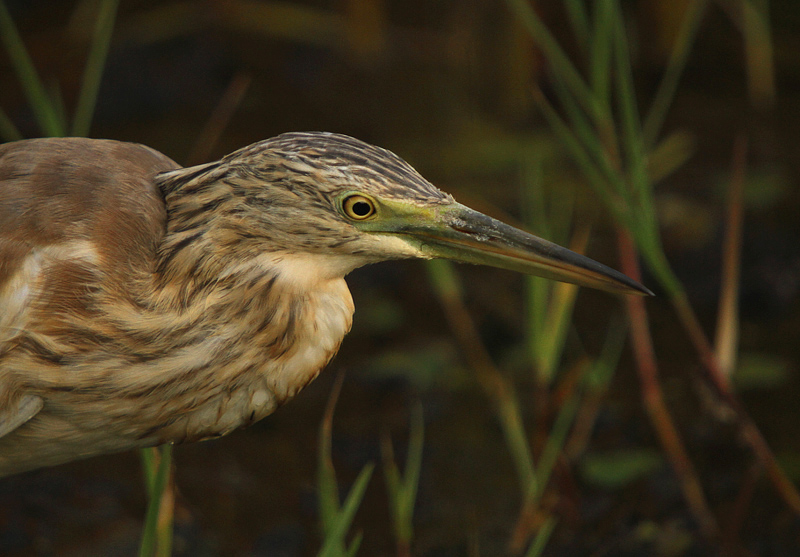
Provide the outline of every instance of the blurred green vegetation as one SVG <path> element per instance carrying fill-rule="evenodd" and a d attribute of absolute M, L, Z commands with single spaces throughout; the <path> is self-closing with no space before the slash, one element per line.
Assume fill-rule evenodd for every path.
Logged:
<path fill-rule="evenodd" d="M 796 332 L 800 326 L 797 162 L 800 158 L 800 65 L 793 54 L 800 27 L 800 6 L 790 0 L 496 2 L 485 0 L 201 1 L 8 1 L 0 7 L 0 134 L 7 140 L 44 135 L 82 134 L 147 143 L 181 162 L 198 163 L 283 131 L 317 129 L 343 132 L 392 149 L 459 200 L 617 267 L 627 250 L 620 233 L 634 239 L 628 255 L 641 254 L 645 283 L 659 292 L 644 323 L 610 296 L 493 270 L 398 262 L 357 271 L 349 280 L 356 304 L 356 325 L 330 369 L 292 403 L 253 428 L 217 441 L 176 449 L 175 554 L 398 554 L 432 555 L 559 554 L 675 554 L 770 547 L 769 555 L 800 546 L 800 522 L 763 476 L 765 460 L 740 442 L 742 422 L 717 419 L 731 408 L 702 379 L 709 356 L 743 351 L 732 377 L 744 407 L 795 481 L 800 453 Z M 147 493 L 168 482 L 165 471 L 143 491 L 128 455 L 117 455 L 0 481 L 0 554 L 22 555 L 72 550 L 105 553 L 138 541 Z M 722 261 L 734 182 L 741 179 L 744 218 L 738 288 L 726 287 Z M 738 334 L 710 343 L 719 306 L 741 318 Z M 348 370 L 335 419 L 323 412 L 337 368 Z M 650 332 L 658 374 L 642 376 L 642 329 Z M 80 523 L 69 519 L 63 509 L 85 509 L 102 509 Z M 369 481 L 383 447 L 385 483 Z M 744 162 L 736 156 L 735 138 L 746 137 Z M 716 517 L 723 542 L 707 538 Z M 151 504 L 148 523 L 155 529 L 157 509 Z M 671 445 L 670 431 L 684 441 Z"/>

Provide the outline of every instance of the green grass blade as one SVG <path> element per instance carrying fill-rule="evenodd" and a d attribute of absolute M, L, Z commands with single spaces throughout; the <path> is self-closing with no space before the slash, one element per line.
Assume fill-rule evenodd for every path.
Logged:
<path fill-rule="evenodd" d="M 535 150 L 530 157 L 523 157 L 521 162 L 522 168 L 522 178 L 521 197 L 523 201 L 523 212 L 527 226 L 536 234 L 544 238 L 554 240 L 548 217 L 541 157 Z M 532 362 L 537 362 L 542 342 L 546 335 L 545 326 L 548 305 L 547 301 L 550 290 L 549 281 L 528 274 L 525 278 L 526 292 L 526 322 L 527 326 L 526 333 L 530 357 Z M 543 371 L 537 363 L 535 371 L 539 377 L 543 376 Z"/>
<path fill-rule="evenodd" d="M 728 189 L 727 214 L 722 256 L 722 267 L 716 329 L 714 345 L 719 367 L 726 376 L 730 378 L 736 367 L 737 357 L 740 345 L 739 299 L 740 295 L 742 236 L 743 238 L 744 187 L 747 171 L 747 142 L 744 136 L 739 136 L 735 142 L 732 166 L 732 174 Z"/>
<path fill-rule="evenodd" d="M 72 134 L 76 136 L 87 136 L 89 132 L 98 94 L 105 63 L 108 53 L 114 26 L 119 0 L 103 0 L 100 5 L 91 47 L 87 61 L 72 127 Z"/>
<path fill-rule="evenodd" d="M 709 0 L 692 0 L 688 7 L 669 58 L 668 64 L 643 124 L 643 133 L 645 144 L 652 148 L 660 134 L 668 110 L 671 105 L 681 77 L 699 29 L 702 18 Z"/>
<path fill-rule="evenodd" d="M 323 535 L 326 539 L 334 529 L 340 509 L 338 487 L 331 454 L 332 436 L 332 427 L 333 415 L 343 380 L 343 375 L 339 375 L 331 393 L 320 428 L 318 448 L 318 459 L 317 478 L 318 500 Z"/>
<path fill-rule="evenodd" d="M 65 130 L 58 117 L 56 109 L 41 80 L 16 28 L 4 2 L 0 0 L 0 39 L 3 43 L 16 73 L 37 120 L 44 134 L 55 137 L 65 135 Z"/>
<path fill-rule="evenodd" d="M 569 19 L 577 42 L 585 53 L 589 47 L 590 29 L 589 22 L 583 0 L 565 0 L 565 7 Z"/>
<path fill-rule="evenodd" d="M 648 202 L 651 184 L 647 172 L 645 148 L 642 140 L 641 127 L 635 89 L 633 79 L 629 48 L 622 11 L 619 4 L 615 2 L 616 30 L 614 34 L 615 41 L 614 50 L 614 68 L 616 95 L 619 106 L 622 133 L 621 138 L 626 160 L 626 166 L 630 179 L 630 183 L 637 199 L 645 198 Z M 652 209 L 652 203 L 640 203 L 647 207 L 640 207 L 637 203 L 637 209 Z"/>
<path fill-rule="evenodd" d="M 526 319 L 527 329 L 526 342 L 530 359 L 534 364 L 536 376 L 543 384 L 547 384 L 549 375 L 541 361 L 542 345 L 547 342 L 547 332 L 546 328 L 548 301 L 550 290 L 550 285 L 547 280 L 540 277 L 526 276 L 525 279 L 527 307 Z"/>
<path fill-rule="evenodd" d="M 389 497 L 390 509 L 394 523 L 395 535 L 399 541 L 401 529 L 400 524 L 402 520 L 401 509 L 401 494 L 403 487 L 402 477 L 394 458 L 393 452 L 391 448 L 391 440 L 387 437 L 384 441 L 382 448 L 384 467 L 384 475 Z"/>
<path fill-rule="evenodd" d="M 587 84 L 575 66 L 539 17 L 527 0 L 505 0 L 511 10 L 539 47 L 547 60 L 551 70 L 563 80 L 578 102 L 593 119 L 600 119 L 602 115 L 602 110 Z"/>
<path fill-rule="evenodd" d="M 560 453 L 565 445 L 566 439 L 578 410 L 581 396 L 580 391 L 576 391 L 560 408 L 538 461 L 537 472 L 537 483 L 539 487 L 539 496 L 543 492 L 548 483 Z"/>
<path fill-rule="evenodd" d="M 674 273 L 663 249 L 660 236 L 656 227 L 651 227 L 642 235 L 638 235 L 634 230 L 634 235 L 638 247 L 648 266 L 648 268 L 657 279 L 668 295 L 673 301 L 685 299 L 686 294 L 682 284 L 678 278 Z"/>
<path fill-rule="evenodd" d="M 359 532 L 354 535 L 353 539 L 345 552 L 345 557 L 354 557 L 357 553 L 363 539 L 363 533 Z"/>
<path fill-rule="evenodd" d="M 344 550 L 344 539 L 360 504 L 372 475 L 374 468 L 374 463 L 369 463 L 362 469 L 347 496 L 343 505 L 330 524 L 330 528 L 325 534 L 325 542 L 318 555 L 322 557 L 337 557 L 350 554 L 348 550 Z"/>
<path fill-rule="evenodd" d="M 627 324 L 621 319 L 611 319 L 607 328 L 608 332 L 600 354 L 584 377 L 584 383 L 588 391 L 605 391 L 609 384 L 618 365 L 624 347 L 628 332 Z"/>
<path fill-rule="evenodd" d="M 325 462 L 320 462 L 318 469 L 317 481 L 318 487 L 318 501 L 323 535 L 326 537 L 335 529 L 336 518 L 338 515 L 339 509 L 338 488 L 334 470 L 328 454 L 324 456 L 320 455 L 320 461 L 324 458 Z"/>
<path fill-rule="evenodd" d="M 401 475 L 391 453 L 391 441 L 387 440 L 388 446 L 384 453 L 384 469 L 388 488 L 395 533 L 398 545 L 406 548 L 410 547 L 413 536 L 413 513 L 417 493 L 422 461 L 424 440 L 424 423 L 421 404 L 417 404 L 413 413 L 410 426 L 409 446 L 405 466 L 404 475 Z"/>
<path fill-rule="evenodd" d="M 554 378 L 564 351 L 573 313 L 574 306 L 578 291 L 578 286 L 565 283 L 556 283 L 551 286 L 551 294 L 547 309 L 547 318 L 545 326 L 549 332 L 545 338 L 546 342 L 542 342 L 538 356 L 540 372 L 547 383 L 551 383 Z"/>
<path fill-rule="evenodd" d="M 589 69 L 591 86 L 595 96 L 601 104 L 607 107 L 605 112 L 610 115 L 611 111 L 610 92 L 611 62 L 613 46 L 612 38 L 614 29 L 612 13 L 613 5 L 607 0 L 599 0 L 594 2 L 593 29 L 591 48 L 589 53 L 590 59 Z"/>
<path fill-rule="evenodd" d="M 429 278 L 437 293 L 444 299 L 461 299 L 462 295 L 462 287 L 456 271 L 452 263 L 446 260 L 440 259 L 434 259 L 425 263 Z"/>
<path fill-rule="evenodd" d="M 339 527 L 343 538 L 349 528 L 356 513 L 362 501 L 372 475 L 374 470 L 374 463 L 368 463 L 363 467 L 346 498 L 341 510 L 340 516 Z"/>
<path fill-rule="evenodd" d="M 520 196 L 522 200 L 522 213 L 526 226 L 535 234 L 545 238 L 554 239 L 554 232 L 551 227 L 547 214 L 547 202 L 545 194 L 544 157 L 538 149 L 532 148 L 522 152 L 519 157 L 519 163 L 521 175 L 520 186 Z"/>
<path fill-rule="evenodd" d="M 413 511 L 413 505 L 416 498 L 422 465 L 424 442 L 424 419 L 422 406 L 419 402 L 415 408 L 411 423 L 411 430 L 405 471 L 406 485 L 405 493 L 406 501 L 406 505 L 410 507 L 409 511 Z"/>
<path fill-rule="evenodd" d="M 535 92 L 534 99 L 551 128 L 570 154 L 572 158 L 586 177 L 589 184 L 617 221 L 625 226 L 629 225 L 629 218 L 626 212 L 626 207 L 619 196 L 613 193 L 613 188 L 583 144 L 574 134 L 541 92 Z"/>
<path fill-rule="evenodd" d="M 156 464 L 155 449 L 151 447 L 139 450 L 146 489 L 149 497 L 152 497 L 155 484 L 155 479 L 157 468 Z"/>
<path fill-rule="evenodd" d="M 536 363 L 535 367 L 538 379 L 544 384 L 549 384 L 554 377 L 566 340 L 577 290 L 574 286 L 529 276 L 526 280 L 527 298 L 527 343 L 532 361 Z M 545 195 L 541 173 L 535 166 L 540 166 L 534 156 L 528 166 L 534 166 L 522 175 L 527 178 L 524 184 L 522 196 L 530 224 L 537 234 L 557 243 L 566 244 L 574 210 L 574 198 L 570 191 L 559 191 L 548 200 Z M 582 251 L 588 239 L 588 229 L 577 243 L 572 242 L 571 249 Z"/>
<path fill-rule="evenodd" d="M 616 149 L 616 134 L 613 121 L 609 118 L 604 118 L 597 123 L 603 129 L 607 138 L 601 137 L 599 130 L 594 128 L 575 102 L 571 92 L 561 80 L 556 77 L 552 80 L 553 88 L 560 103 L 571 122 L 570 131 L 583 147 L 603 176 L 605 184 L 615 187 L 618 194 L 623 196 L 627 195 L 624 186 L 624 182 L 615 168 L 620 166 Z M 602 139 L 608 139 L 605 143 Z"/>
<path fill-rule="evenodd" d="M 741 0 L 741 14 L 747 76 L 748 91 L 751 103 L 757 108 L 764 109 L 772 108 L 775 103 L 775 64 L 772 34 L 769 18 L 769 0 Z"/>
<path fill-rule="evenodd" d="M 333 415 L 343 381 L 344 376 L 340 374 L 331 393 L 320 428 L 318 466 L 318 500 L 323 539 L 323 545 L 319 552 L 319 556 L 332 557 L 342 557 L 354 554 L 360 544 L 361 536 L 356 536 L 348 549 L 345 548 L 345 539 L 353 518 L 360 504 L 374 468 L 373 462 L 363 467 L 345 500 L 344 504 L 340 506 L 337 482 L 331 454 L 331 438 Z"/>
<path fill-rule="evenodd" d="M 23 136 L 8 116 L 5 111 L 0 108 L 0 137 L 5 142 L 17 141 L 23 139 Z"/>
<path fill-rule="evenodd" d="M 172 445 L 162 445 L 159 449 L 143 450 L 142 453 L 145 466 L 145 481 L 148 486 L 149 498 L 139 552 L 139 557 L 167 557 L 171 555 L 172 537 L 172 519 L 171 514 L 165 521 L 160 512 L 162 505 L 162 498 L 166 496 L 171 472 L 171 457 Z M 154 450 L 159 450 L 160 457 L 156 466 L 153 454 Z M 151 452 L 149 457 L 143 456 L 147 452 Z"/>
<path fill-rule="evenodd" d="M 48 98 L 51 100 L 55 115 L 59 123 L 59 126 L 66 131 L 67 127 L 67 111 L 62 92 L 60 83 L 54 79 L 48 83 Z"/>
<path fill-rule="evenodd" d="M 627 40 L 624 31 L 624 22 L 621 9 L 617 3 L 615 11 L 617 31 L 615 35 L 615 68 L 617 95 L 622 123 L 624 152 L 634 199 L 633 216 L 626 228 L 635 240 L 638 248 L 647 261 L 649 266 L 664 287 L 673 294 L 682 292 L 682 287 L 671 269 L 663 250 L 653 196 L 652 183 L 648 175 L 646 147 L 639 118 Z"/>
<path fill-rule="evenodd" d="M 535 538 L 525 555 L 525 557 L 539 557 L 543 552 L 550 538 L 556 524 L 556 519 L 552 517 L 548 517 L 544 522 L 539 529 Z"/>
<path fill-rule="evenodd" d="M 501 418 L 501 424 L 505 439 L 517 471 L 520 486 L 537 485 L 536 472 L 533 456 L 531 452 L 518 401 L 516 396 L 509 396 L 502 405 L 497 408 Z"/>

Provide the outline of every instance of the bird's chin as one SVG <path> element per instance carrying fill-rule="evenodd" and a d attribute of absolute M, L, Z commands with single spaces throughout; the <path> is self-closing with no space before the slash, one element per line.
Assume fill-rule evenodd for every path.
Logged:
<path fill-rule="evenodd" d="M 400 259 L 410 259 L 415 258 L 430 259 L 432 256 L 424 252 L 421 248 L 417 239 L 410 236 L 401 236 L 389 233 L 385 234 L 374 234 L 369 236 L 369 246 L 365 246 L 366 248 L 363 255 L 365 261 L 360 266 L 385 260 Z"/>

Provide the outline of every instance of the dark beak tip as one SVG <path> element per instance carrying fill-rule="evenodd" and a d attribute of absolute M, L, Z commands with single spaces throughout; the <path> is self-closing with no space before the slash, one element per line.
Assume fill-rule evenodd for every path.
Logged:
<path fill-rule="evenodd" d="M 654 297 L 655 293 L 639 282 L 621 273 L 617 275 L 618 285 L 623 286 L 622 294 L 647 297 Z"/>
<path fill-rule="evenodd" d="M 643 285 L 639 284 L 638 285 L 637 292 L 635 292 L 631 293 L 631 294 L 643 296 L 648 297 L 656 297 L 655 293 L 648 288 Z"/>

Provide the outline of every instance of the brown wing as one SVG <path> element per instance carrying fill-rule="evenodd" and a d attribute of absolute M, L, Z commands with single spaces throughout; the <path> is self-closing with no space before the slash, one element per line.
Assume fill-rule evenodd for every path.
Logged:
<path fill-rule="evenodd" d="M 53 138 L 22 141 L 0 145 L 0 438 L 35 415 L 42 407 L 41 397 L 25 393 L 24 370 L 4 367 L 4 357 L 14 346 L 14 340 L 22 330 L 30 331 L 44 321 L 37 313 L 59 314 L 66 311 L 81 311 L 82 302 L 100 279 L 123 290 L 130 273 L 151 270 L 155 252 L 164 232 L 166 215 L 162 195 L 152 179 L 157 173 L 177 168 L 177 164 L 159 152 L 141 145 L 114 141 L 77 138 Z"/>

